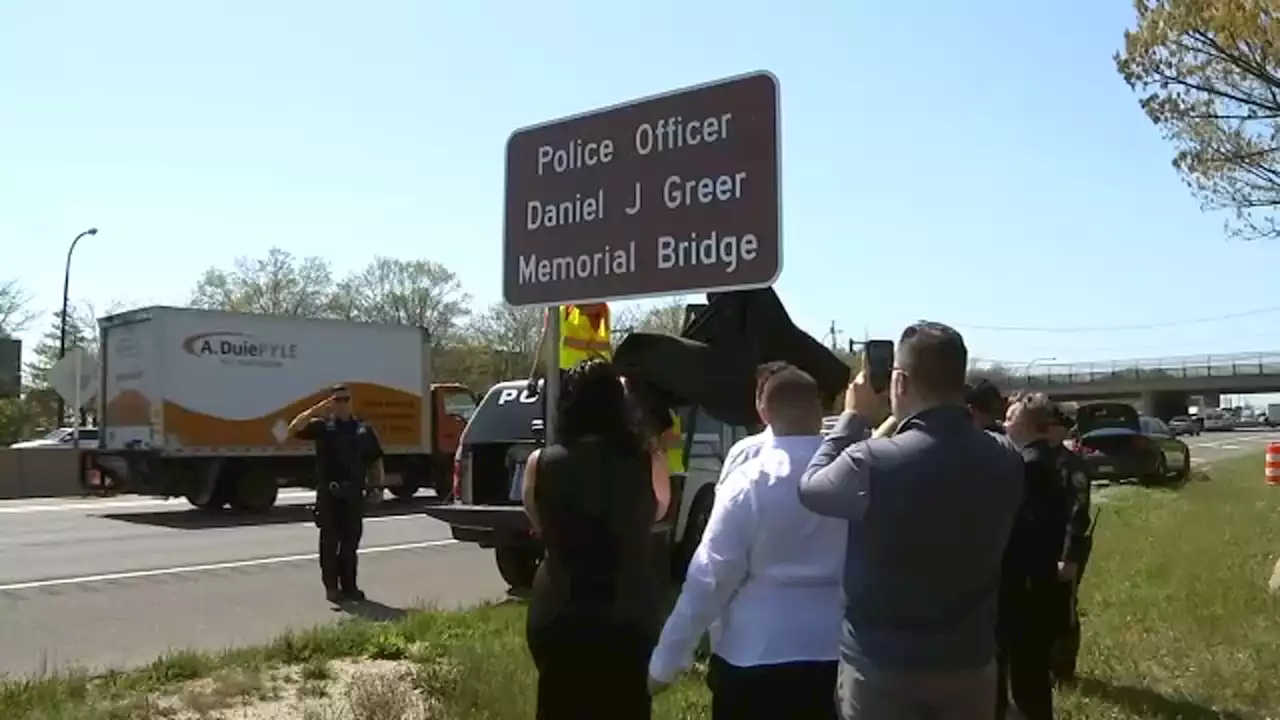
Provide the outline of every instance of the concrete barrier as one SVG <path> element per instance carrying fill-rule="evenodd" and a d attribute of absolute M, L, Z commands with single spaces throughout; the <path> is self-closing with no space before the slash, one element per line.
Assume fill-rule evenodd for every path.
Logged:
<path fill-rule="evenodd" d="M 0 499 L 11 499 L 41 497 L 64 497 L 85 495 L 79 483 L 79 460 L 81 453 L 67 449 L 41 448 L 37 449 L 0 449 Z"/>

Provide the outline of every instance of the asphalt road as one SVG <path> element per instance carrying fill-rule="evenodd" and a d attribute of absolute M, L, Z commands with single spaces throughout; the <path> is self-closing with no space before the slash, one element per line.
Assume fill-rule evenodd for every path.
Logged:
<path fill-rule="evenodd" d="M 361 582 L 370 601 L 335 610 L 324 598 L 314 554 L 318 533 L 302 503 L 310 501 L 310 494 L 290 494 L 270 516 L 249 521 L 229 514 L 212 516 L 192 510 L 183 500 L 163 501 L 141 498 L 0 501 L 0 674 L 29 675 L 67 666 L 99 668 L 144 664 L 173 647 L 210 649 L 265 642 L 289 628 L 302 628 L 333 620 L 347 613 L 387 618 L 414 606 L 454 607 L 502 597 L 506 592 L 489 551 L 451 541 L 448 527 L 420 513 L 425 501 L 386 502 L 367 516 L 360 563 Z"/>
<path fill-rule="evenodd" d="M 1190 447 L 1193 465 L 1199 465 L 1237 455 L 1263 451 L 1269 442 L 1280 442 L 1280 429 L 1256 428 L 1258 429 L 1243 429 L 1226 432 L 1206 432 L 1198 436 L 1184 436 L 1180 438 Z"/>
<path fill-rule="evenodd" d="M 385 503 L 367 518 L 361 556 L 361 581 L 371 602 L 335 610 L 325 601 L 314 557 L 317 532 L 303 506 L 309 494 L 290 493 L 269 517 L 251 519 L 196 512 L 182 500 L 166 501 L 137 498 L 0 501 L 0 674 L 27 675 L 69 665 L 96 668 L 144 664 L 173 647 L 211 649 L 269 641 L 288 628 L 306 628 L 350 613 L 385 618 L 414 606 L 452 607 L 502 597 L 506 589 L 497 572 L 490 552 L 451 541 L 448 527 L 420 513 L 426 500 Z M 1280 431 L 1258 430 L 1185 436 L 1196 465 L 1264 449 L 1267 442 L 1280 442 Z"/>

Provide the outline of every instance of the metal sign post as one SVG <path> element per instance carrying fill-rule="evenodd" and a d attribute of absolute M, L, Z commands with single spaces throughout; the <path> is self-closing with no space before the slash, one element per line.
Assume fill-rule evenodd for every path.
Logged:
<path fill-rule="evenodd" d="M 83 352 L 75 352 L 74 368 L 76 381 L 73 400 L 75 409 L 73 424 L 73 443 L 76 450 L 80 450 L 80 429 L 82 414 L 82 377 L 83 365 L 82 367 Z"/>
<path fill-rule="evenodd" d="M 559 429 L 556 423 L 556 409 L 560 392 L 560 379 L 559 356 L 561 329 L 561 310 L 559 306 L 552 306 L 547 309 L 548 317 L 546 335 L 544 346 L 546 367 L 543 391 L 544 423 L 545 446 L 549 446 L 559 441 Z"/>

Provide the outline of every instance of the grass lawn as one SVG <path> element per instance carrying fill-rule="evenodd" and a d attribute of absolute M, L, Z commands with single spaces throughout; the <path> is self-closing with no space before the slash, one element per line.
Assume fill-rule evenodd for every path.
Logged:
<path fill-rule="evenodd" d="M 1260 455 L 1220 463 L 1178 490 L 1120 486 L 1094 492 L 1102 513 L 1095 554 L 1085 580 L 1081 605 L 1087 614 L 1079 687 L 1059 693 L 1059 718 L 1099 720 L 1138 718 L 1197 720 L 1212 718 L 1280 718 L 1280 599 L 1268 595 L 1266 584 L 1280 547 L 1280 488 L 1264 487 Z M 523 720 L 532 714 L 534 678 L 523 640 L 524 608 L 516 603 L 457 613 L 422 612 L 388 624 L 352 621 L 282 637 L 271 646 L 211 655 L 179 652 L 138 670 L 92 678 L 75 674 L 0 685 L 0 718 L 62 720 L 176 718 L 303 718 L 307 720 L 413 720 L 458 719 Z M 706 693 L 697 672 L 659 698 L 655 715 L 665 719 L 706 717 Z"/>

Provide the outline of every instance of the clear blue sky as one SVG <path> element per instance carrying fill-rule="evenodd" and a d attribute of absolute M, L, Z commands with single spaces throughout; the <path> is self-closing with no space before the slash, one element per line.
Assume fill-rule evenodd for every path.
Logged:
<path fill-rule="evenodd" d="M 361 266 L 375 254 L 431 258 L 455 270 L 479 303 L 499 299 L 504 143 L 512 129 L 623 100 L 755 69 L 770 69 L 781 79 L 786 265 L 778 290 L 798 322 L 817 335 L 833 320 L 844 333 L 890 337 L 918 317 L 948 321 L 965 331 L 974 355 L 1013 360 L 1053 357 L 1066 360 L 1280 349 L 1270 316 L 1124 332 L 1017 333 L 975 329 L 975 325 L 1070 327 L 1178 321 L 1274 305 L 1277 246 L 1225 241 L 1221 216 L 1203 215 L 1170 166 L 1171 152 L 1115 71 L 1111 59 L 1133 17 L 1128 3 L 871 3 L 840 1 L 568 2 L 465 2 L 291 0 L 218 2 L 17 0 L 0 7 L 0 276 L 20 278 L 42 310 L 57 307 L 66 243 L 83 228 L 102 229 L 75 253 L 71 296 L 96 305 L 183 301 L 202 269 L 278 245 L 295 253 L 328 257 L 339 272 Z"/>

